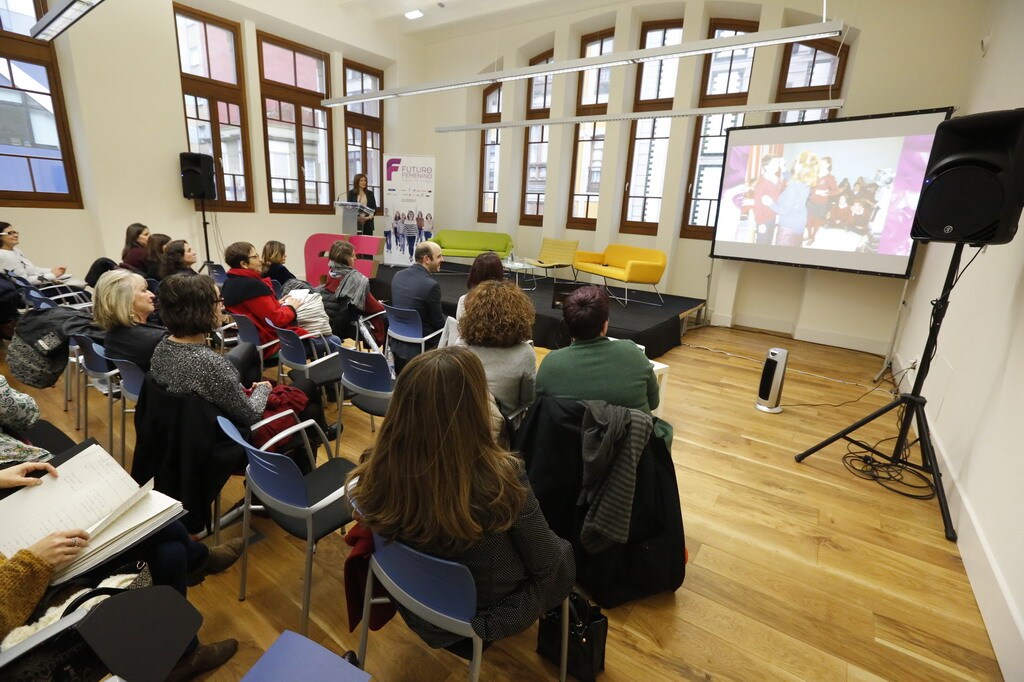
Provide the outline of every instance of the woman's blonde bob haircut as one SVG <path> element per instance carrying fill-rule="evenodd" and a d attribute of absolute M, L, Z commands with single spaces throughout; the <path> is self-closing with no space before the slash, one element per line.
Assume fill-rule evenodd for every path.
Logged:
<path fill-rule="evenodd" d="M 382 536 L 451 557 L 456 557 L 483 539 L 484 534 L 507 531 L 522 510 L 526 496 L 518 457 L 498 446 L 491 433 L 486 376 L 480 360 L 469 348 L 456 346 L 430 351 L 413 358 L 400 374 L 376 444 L 363 453 L 361 461 L 349 475 L 349 481 L 358 479 L 352 498 L 365 524 Z"/>
<path fill-rule="evenodd" d="M 133 307 L 135 291 L 137 284 L 147 285 L 146 280 L 138 274 L 124 269 L 113 269 L 101 275 L 96 285 L 93 303 L 93 314 L 95 323 L 107 332 L 118 328 L 134 326 L 144 321 L 136 318 Z"/>

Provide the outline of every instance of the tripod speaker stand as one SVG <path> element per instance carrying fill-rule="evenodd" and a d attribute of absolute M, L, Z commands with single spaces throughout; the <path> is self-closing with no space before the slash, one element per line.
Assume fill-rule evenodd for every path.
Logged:
<path fill-rule="evenodd" d="M 933 302 L 932 320 L 920 366 L 911 392 L 901 394 L 890 403 L 796 456 L 795 461 L 801 462 L 811 455 L 839 440 L 845 440 L 885 461 L 907 467 L 930 476 L 939 505 L 943 521 L 946 538 L 952 541 L 957 539 L 941 480 L 941 474 L 930 436 L 925 408 L 926 401 L 921 392 L 936 350 L 938 337 L 948 305 L 949 297 L 959 269 L 963 248 L 963 243 L 957 243 L 948 269 L 941 296 Z M 851 437 L 851 433 L 900 407 L 904 408 L 899 431 L 892 454 L 887 454 L 868 444 Z M 909 461 L 907 455 L 911 426 L 916 422 L 922 462 L 919 464 Z"/>

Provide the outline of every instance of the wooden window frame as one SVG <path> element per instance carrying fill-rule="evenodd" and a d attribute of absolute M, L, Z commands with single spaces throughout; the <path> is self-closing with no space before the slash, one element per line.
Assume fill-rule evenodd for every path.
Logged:
<path fill-rule="evenodd" d="M 806 47 L 831 54 L 838 59 L 835 79 L 832 85 L 791 88 L 787 88 L 785 84 L 791 61 L 794 43 L 785 44 L 780 70 L 776 94 L 776 102 L 795 102 L 827 99 L 842 92 L 845 73 L 849 56 L 849 44 L 830 39 L 818 39 L 799 43 Z M 838 115 L 838 109 L 830 109 L 825 120 L 834 120 Z M 781 112 L 774 112 L 771 119 L 772 123 L 779 123 L 781 119 Z"/>
<path fill-rule="evenodd" d="M 497 223 L 497 203 L 500 191 L 493 192 L 495 210 L 491 212 L 484 211 L 484 185 L 486 154 L 487 148 L 493 146 L 498 147 L 498 158 L 500 164 L 500 129 L 497 129 L 498 136 L 495 144 L 488 144 L 487 139 L 488 130 L 481 130 L 481 138 L 478 187 L 478 208 L 477 221 L 485 223 Z M 496 123 L 501 121 L 501 110 L 503 105 L 501 83 L 494 83 L 484 88 L 482 92 L 482 104 L 481 123 Z M 494 91 L 498 91 L 498 112 L 487 112 L 487 104 L 488 98 Z"/>
<path fill-rule="evenodd" d="M 570 183 L 569 190 L 566 228 L 587 231 L 596 231 L 596 218 L 581 217 L 573 216 L 573 208 L 576 196 L 575 187 L 581 130 L 580 123 L 573 126 L 574 134 L 573 147 L 569 179 Z M 584 71 L 580 71 L 578 75 L 576 106 L 576 116 L 604 115 L 607 113 L 607 103 L 583 104 Z M 585 57 L 587 46 L 596 42 L 602 42 L 608 38 L 614 39 L 615 28 L 613 27 L 580 36 L 580 58 Z M 605 123 L 605 135 L 607 135 L 607 123 Z M 602 155 L 602 172 L 603 168 L 603 153 Z M 614 41 L 611 49 L 614 51 Z"/>
<path fill-rule="evenodd" d="M 631 123 L 626 172 L 623 184 L 623 201 L 619 232 L 625 234 L 631 234 L 649 236 L 657 236 L 659 222 L 632 221 L 627 219 L 628 213 L 629 200 L 634 196 L 648 199 L 648 195 L 633 195 L 629 193 L 634 161 L 634 152 L 639 121 L 635 120 Z M 662 194 L 659 199 L 664 201 L 664 183 L 663 183 Z M 669 117 L 668 121 L 669 129 L 671 130 L 672 121 Z M 663 182 L 668 182 L 668 174 Z"/>
<path fill-rule="evenodd" d="M 691 145 L 691 152 L 680 232 L 680 238 L 711 240 L 713 236 L 714 227 L 690 225 L 689 220 L 693 199 L 691 189 L 695 180 L 704 117 L 700 116 L 695 119 L 696 124 Z M 717 95 L 706 95 L 710 76 L 712 54 L 704 56 L 698 108 L 717 106 L 727 107 L 746 104 L 749 91 L 742 93 L 729 93 Z M 758 31 L 759 23 L 754 21 L 712 18 L 709 23 L 708 38 L 713 39 L 718 30 L 734 30 L 749 33 Z"/>
<path fill-rule="evenodd" d="M 637 67 L 634 96 L 633 110 L 636 112 L 657 111 L 672 109 L 674 105 L 674 97 L 667 98 L 658 98 L 647 100 L 641 99 L 641 92 L 644 63 L 639 63 Z M 675 28 L 683 29 L 684 23 L 683 18 L 644 22 L 641 26 L 640 33 L 640 49 L 643 49 L 646 33 L 652 30 L 663 30 Z"/>
<path fill-rule="evenodd" d="M 325 205 L 307 203 L 303 164 L 301 107 L 310 107 L 324 111 L 326 115 L 328 182 L 328 196 L 335 197 L 332 120 L 331 109 L 322 107 L 321 101 L 330 95 L 330 56 L 323 52 L 265 32 L 257 31 L 257 46 L 260 80 L 260 106 L 263 129 L 268 198 L 270 213 L 335 214 L 333 203 Z M 296 204 L 275 203 L 273 197 L 270 161 L 269 136 L 266 108 L 266 99 L 283 101 L 295 105 L 297 113 L 295 123 L 298 182 L 300 201 Z M 325 92 L 321 93 L 268 80 L 264 77 L 263 44 L 268 43 L 324 61 Z"/>
<path fill-rule="evenodd" d="M 520 224 L 530 226 L 543 226 L 543 214 L 530 214 L 526 212 L 527 198 L 530 139 L 530 125 L 524 128 L 524 142 L 523 161 L 521 171 L 521 191 Z M 545 119 L 550 118 L 550 107 L 532 108 L 532 95 L 535 78 L 530 78 L 527 82 L 526 112 L 525 118 L 530 120 Z M 529 60 L 529 65 L 532 66 L 553 60 L 554 52 L 553 48 L 541 53 Z M 548 128 L 548 139 L 550 136 L 550 126 L 541 126 Z M 543 144 L 550 144 L 549 139 Z"/>
<path fill-rule="evenodd" d="M 0 30 L 0 53 L 4 58 L 36 64 L 46 69 L 51 97 L 54 105 L 55 123 L 68 192 L 64 193 L 29 191 L 0 191 L 0 206 L 27 208 L 56 208 L 79 209 L 84 208 L 69 125 L 58 61 L 53 41 L 45 42 L 10 31 Z M 34 0 L 34 7 L 38 17 L 45 15 L 46 5 L 42 0 Z"/>
<path fill-rule="evenodd" d="M 235 50 L 236 85 L 210 78 L 206 78 L 186 73 L 180 67 L 180 43 L 175 43 L 179 53 L 179 67 L 183 96 L 203 97 L 210 102 L 210 122 L 214 149 L 215 177 L 218 200 L 194 201 L 196 211 L 202 208 L 223 212 L 254 212 L 254 193 L 251 154 L 249 143 L 249 126 L 242 53 L 241 24 L 204 12 L 174 2 L 173 9 L 175 17 L 180 14 L 189 18 L 232 32 Z M 246 197 L 245 201 L 226 201 L 224 171 L 219 153 L 221 146 L 219 113 L 215 102 L 223 102 L 238 106 L 240 114 L 241 139 Z M 186 142 L 188 142 L 187 123 L 187 110 L 182 97 L 183 118 L 186 122 Z M 177 39 L 177 23 L 175 19 L 175 30 Z"/>
<path fill-rule="evenodd" d="M 381 99 L 378 103 L 379 116 L 373 116 L 364 113 L 349 111 L 346 106 L 345 113 L 346 137 L 345 147 L 346 153 L 346 193 L 352 186 L 352 178 L 347 177 L 348 173 L 348 128 L 357 128 L 363 131 L 363 144 L 360 146 L 365 174 L 365 168 L 368 148 L 365 142 L 368 133 L 375 133 L 380 141 L 378 160 L 378 176 L 380 183 L 377 202 L 378 206 L 374 215 L 383 215 L 384 169 L 384 117 L 385 101 Z M 377 77 L 380 89 L 384 88 L 384 71 L 350 59 L 343 59 L 343 73 L 352 70 Z M 347 78 L 343 78 L 345 96 L 349 94 L 347 90 Z"/>

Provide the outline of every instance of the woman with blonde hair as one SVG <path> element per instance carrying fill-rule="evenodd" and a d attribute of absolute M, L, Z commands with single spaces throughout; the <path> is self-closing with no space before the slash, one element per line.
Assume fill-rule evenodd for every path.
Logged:
<path fill-rule="evenodd" d="M 520 459 L 495 443 L 490 426 L 486 378 L 480 360 L 466 347 L 451 347 L 428 352 L 413 358 L 399 375 L 389 408 L 375 444 L 363 454 L 360 464 L 350 473 L 351 496 L 364 524 L 388 540 L 397 540 L 426 553 L 465 564 L 475 579 L 478 607 L 471 626 L 486 643 L 520 633 L 569 595 L 576 575 L 571 545 L 551 532 L 530 488 Z M 464 656 L 469 640 L 436 628 L 399 606 L 407 625 L 432 647 L 446 647 Z"/>
<path fill-rule="evenodd" d="M 489 390 L 497 402 L 500 412 L 506 417 L 533 402 L 535 396 L 536 356 L 533 347 L 527 342 L 532 338 L 535 310 L 528 296 L 511 281 L 488 280 L 479 283 L 467 295 L 465 310 L 458 323 L 461 339 L 479 358 L 484 366 Z"/>
<path fill-rule="evenodd" d="M 95 289 L 93 314 L 96 324 L 105 330 L 104 348 L 109 357 L 132 361 L 144 371 L 149 371 L 151 358 L 157 345 L 168 333 L 165 327 L 148 323 L 149 316 L 155 311 L 155 294 L 149 290 L 147 282 L 140 274 L 124 269 L 116 269 L 105 273 L 99 279 Z"/>

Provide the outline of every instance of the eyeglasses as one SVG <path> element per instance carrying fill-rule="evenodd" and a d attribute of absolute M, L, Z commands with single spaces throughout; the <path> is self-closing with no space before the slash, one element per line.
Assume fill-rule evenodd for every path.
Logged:
<path fill-rule="evenodd" d="M 19 232 L 14 230 L 10 230 L 2 233 L 0 233 L 0 235 L 7 236 L 18 236 Z"/>
<path fill-rule="evenodd" d="M 221 296 L 222 297 L 218 297 L 216 300 L 217 303 L 222 303 L 224 302 L 224 298 Z"/>

